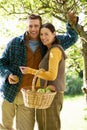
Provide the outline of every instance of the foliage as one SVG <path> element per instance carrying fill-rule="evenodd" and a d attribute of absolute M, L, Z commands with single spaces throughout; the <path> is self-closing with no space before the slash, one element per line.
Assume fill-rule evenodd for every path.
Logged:
<path fill-rule="evenodd" d="M 67 12 L 74 11 L 77 15 L 82 12 L 82 13 L 84 12 L 86 16 L 87 12 L 87 8 L 85 0 L 84 1 L 70 0 L 49 0 L 51 1 L 47 0 L 30 0 L 32 1 L 26 0 L 16 0 L 10 1 L 12 0 L 5 1 L 7 0 L 1 0 L 0 2 L 0 6 L 1 16 L 3 16 L 7 18 L 7 17 L 12 16 L 15 18 L 18 18 L 20 20 L 26 19 L 27 15 L 31 14 L 32 13 L 36 13 L 40 14 L 43 18 L 43 21 L 51 21 L 52 23 L 52 19 L 56 18 L 56 19 L 61 21 L 62 22 L 66 22 L 68 20 L 67 17 Z M 85 16 L 84 22 L 87 22 L 86 18 Z"/>
<path fill-rule="evenodd" d="M 82 94 L 82 92 L 81 88 L 83 85 L 83 59 L 82 54 L 80 41 L 77 41 L 79 42 L 72 47 L 70 48 L 66 51 L 68 57 L 66 61 L 66 85 L 67 89 L 65 93 L 67 95 L 77 95 Z"/>
<path fill-rule="evenodd" d="M 66 65 L 66 72 L 69 74 L 74 75 L 78 75 L 78 77 L 83 78 L 83 59 L 82 54 L 80 41 L 77 42 L 77 43 L 67 50 L 66 51 L 67 56 Z"/>
<path fill-rule="evenodd" d="M 83 84 L 83 80 L 79 77 L 75 75 L 67 75 L 66 78 L 66 85 L 67 89 L 65 93 L 65 95 L 78 95 L 82 94 L 82 92 L 81 88 Z"/>
<path fill-rule="evenodd" d="M 24 18 L 28 15 L 32 13 L 36 13 L 40 14 L 44 19 L 46 16 L 50 16 L 47 18 L 54 17 L 64 22 L 68 21 L 67 20 L 67 12 L 73 11 L 77 13 L 77 15 L 82 12 L 84 11 L 86 15 L 87 13 L 87 5 L 85 0 L 58 0 L 31 0 L 32 1 L 26 0 L 16 0 L 10 1 L 12 0 L 5 1 L 7 0 L 1 0 L 0 3 L 1 15 L 7 15 L 5 16 L 14 15 L 17 17 Z"/>

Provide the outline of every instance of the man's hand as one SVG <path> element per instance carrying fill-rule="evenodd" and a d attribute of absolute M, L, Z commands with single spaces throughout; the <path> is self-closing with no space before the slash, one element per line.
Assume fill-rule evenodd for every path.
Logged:
<path fill-rule="evenodd" d="M 11 74 L 8 76 L 8 80 L 10 84 L 16 84 L 20 81 L 19 80 L 18 76 Z"/>
<path fill-rule="evenodd" d="M 77 22 L 77 15 L 76 17 L 75 12 L 69 12 L 67 15 L 69 21 L 73 23 L 71 24 L 76 24 Z"/>

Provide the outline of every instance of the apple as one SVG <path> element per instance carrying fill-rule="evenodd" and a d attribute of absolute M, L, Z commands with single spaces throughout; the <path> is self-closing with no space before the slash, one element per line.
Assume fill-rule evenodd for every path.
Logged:
<path fill-rule="evenodd" d="M 37 92 L 44 93 L 45 93 L 45 89 L 41 88 L 37 90 Z"/>

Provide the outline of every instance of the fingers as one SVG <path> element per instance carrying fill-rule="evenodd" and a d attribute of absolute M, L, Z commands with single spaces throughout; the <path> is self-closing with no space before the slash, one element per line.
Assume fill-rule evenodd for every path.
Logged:
<path fill-rule="evenodd" d="M 21 66 L 19 67 L 21 71 L 23 74 L 27 74 L 29 68 L 27 67 Z"/>
<path fill-rule="evenodd" d="M 56 91 L 56 87 L 53 85 L 48 85 L 48 87 L 49 87 L 51 91 Z"/>
<path fill-rule="evenodd" d="M 24 74 L 24 71 L 25 67 L 21 67 L 23 66 L 19 67 L 22 73 Z"/>

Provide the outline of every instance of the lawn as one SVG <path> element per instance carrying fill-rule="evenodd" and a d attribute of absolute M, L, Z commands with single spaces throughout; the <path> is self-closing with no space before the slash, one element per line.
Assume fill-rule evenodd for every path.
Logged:
<path fill-rule="evenodd" d="M 85 97 L 83 96 L 75 96 L 77 97 L 72 97 L 64 98 L 64 103 L 63 108 L 61 114 L 62 128 L 61 130 L 87 130 L 87 120 L 84 120 L 85 114 L 86 116 L 87 111 L 83 110 L 87 107 L 86 104 Z"/>

